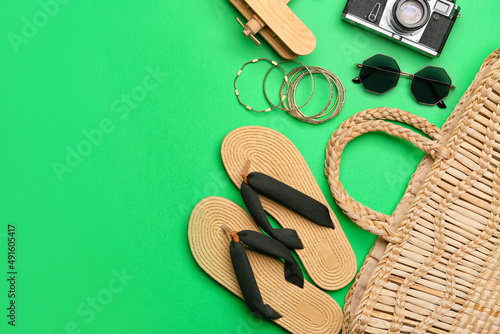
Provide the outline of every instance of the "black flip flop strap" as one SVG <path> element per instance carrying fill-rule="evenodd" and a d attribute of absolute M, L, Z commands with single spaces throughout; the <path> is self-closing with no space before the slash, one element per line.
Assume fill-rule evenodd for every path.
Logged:
<path fill-rule="evenodd" d="M 249 211 L 260 227 L 267 233 L 288 246 L 293 243 L 292 248 L 303 248 L 301 247 L 296 247 L 298 238 L 294 239 L 290 232 L 284 232 L 276 237 L 276 233 L 280 234 L 277 229 L 272 228 L 263 209 L 257 194 L 261 194 L 271 199 L 280 203 L 299 214 L 317 224 L 326 227 L 334 229 L 334 225 L 331 219 L 329 210 L 325 205 L 305 194 L 267 175 L 257 172 L 253 172 L 248 175 L 246 179 L 248 183 L 243 182 L 241 188 L 242 196 Z M 287 241 L 289 237 L 292 241 Z"/>
<path fill-rule="evenodd" d="M 243 182 L 241 186 L 241 194 L 244 202 L 249 212 L 260 228 L 273 238 L 277 240 L 286 246 L 293 249 L 303 249 L 303 246 L 295 230 L 286 228 L 273 228 L 269 221 L 265 211 L 263 208 L 260 200 L 257 191 L 250 186 L 250 185 Z"/>
<path fill-rule="evenodd" d="M 259 232 L 245 230 L 237 233 L 242 243 L 237 242 L 233 240 L 230 245 L 230 253 L 233 266 L 245 302 L 251 311 L 257 316 L 264 319 L 277 319 L 281 317 L 273 308 L 263 302 L 256 280 L 247 255 L 245 246 L 269 256 L 277 258 L 283 258 L 285 262 L 285 279 L 289 282 L 294 284 L 302 288 L 304 283 L 303 274 L 296 260 L 287 248 L 277 241 Z"/>

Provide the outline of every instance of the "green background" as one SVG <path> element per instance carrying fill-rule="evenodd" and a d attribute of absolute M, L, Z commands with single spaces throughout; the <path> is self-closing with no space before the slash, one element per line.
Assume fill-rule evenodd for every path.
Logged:
<path fill-rule="evenodd" d="M 280 333 L 284 331 L 275 324 L 253 319 L 242 302 L 200 270 L 189 250 L 187 229 L 190 212 L 198 201 L 207 196 L 218 195 L 242 204 L 239 193 L 226 175 L 220 157 L 220 142 L 229 131 L 240 126 L 259 125 L 274 128 L 292 140 L 303 154 L 353 246 L 359 267 L 376 238 L 350 222 L 333 202 L 323 173 L 324 152 L 328 139 L 341 122 L 358 111 L 381 106 L 398 107 L 424 117 L 440 127 L 473 78 L 484 58 L 498 46 L 498 15 L 500 7 L 497 0 L 460 1 L 462 17 L 458 19 L 440 59 L 431 59 L 339 20 L 345 1 L 319 0 L 291 0 L 290 7 L 315 34 L 318 45 L 312 54 L 299 58 L 303 63 L 328 68 L 342 79 L 347 89 L 346 104 L 339 116 L 322 125 L 305 124 L 278 110 L 265 114 L 251 113 L 238 104 L 231 87 L 235 74 L 245 61 L 261 57 L 281 59 L 264 41 L 260 48 L 244 37 L 234 17 L 238 14 L 228 1 L 132 1 L 114 2 L 66 0 L 55 7 L 50 0 L 1 3 L 0 26 L 1 84 L 0 160 L 0 333 Z M 370 134 L 354 140 L 345 151 L 340 177 L 353 197 L 380 212 L 392 213 L 423 153 L 406 143 L 380 134 Z M 354 65 L 379 52 L 395 57 L 403 71 L 414 73 L 426 65 L 443 66 L 457 87 L 446 100 L 448 109 L 418 105 L 409 92 L 409 80 L 402 78 L 397 88 L 382 96 L 370 94 L 351 82 L 357 71 Z M 8 326 L 7 225 L 16 225 L 16 327 Z M 238 86 L 243 100 L 256 108 L 266 108 L 260 88 L 266 63 L 247 67 Z M 306 111 L 314 114 L 326 101 L 328 84 L 318 76 L 316 92 Z M 307 98 L 311 83 L 305 78 L 297 94 Z M 348 287 L 329 294 L 342 305 Z M 279 73 L 275 71 L 268 87 L 277 87 Z"/>

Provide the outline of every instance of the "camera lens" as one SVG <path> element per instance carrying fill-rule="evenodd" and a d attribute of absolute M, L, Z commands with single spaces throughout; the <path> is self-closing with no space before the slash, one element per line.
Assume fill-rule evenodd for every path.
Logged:
<path fill-rule="evenodd" d="M 422 19 L 423 15 L 423 10 L 422 6 L 418 3 L 414 1 L 408 1 L 402 5 L 400 9 L 399 16 L 406 24 L 413 24 L 417 23 Z"/>
<path fill-rule="evenodd" d="M 423 27 L 427 21 L 429 17 L 429 6 L 426 0 L 398 0 L 393 7 L 392 20 L 394 24 L 397 29 L 403 32 L 412 32 L 417 30 Z"/>

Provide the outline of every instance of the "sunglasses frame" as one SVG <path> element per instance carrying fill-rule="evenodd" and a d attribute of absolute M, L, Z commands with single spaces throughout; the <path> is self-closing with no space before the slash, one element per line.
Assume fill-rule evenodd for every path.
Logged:
<path fill-rule="evenodd" d="M 450 90 L 457 88 L 451 83 L 452 81 L 445 69 L 441 67 L 433 66 L 426 66 L 416 72 L 417 73 L 427 68 L 433 68 L 442 69 L 447 76 L 450 80 L 450 84 L 448 84 L 435 80 L 428 78 L 422 77 L 417 75 L 402 71 L 399 69 L 399 65 L 396 60 L 392 57 L 382 54 L 377 54 L 373 56 L 366 59 L 363 63 L 372 58 L 377 56 L 381 56 L 392 59 L 395 63 L 399 70 L 399 73 L 394 71 L 384 69 L 374 66 L 369 65 L 365 65 L 361 63 L 356 63 L 356 67 L 361 70 L 363 67 L 372 68 L 380 71 L 387 72 L 399 75 L 398 79 L 395 85 L 389 89 L 381 93 L 367 89 L 363 84 L 363 88 L 367 91 L 374 94 L 381 95 L 388 92 L 393 89 L 398 85 L 399 81 L 399 77 L 403 76 L 411 79 L 418 78 L 429 81 L 449 86 Z M 437 105 L 441 108 L 447 108 L 443 101 L 449 94 L 449 90 L 445 97 L 433 104 L 426 103 L 418 101 L 411 89 L 411 83 L 410 86 L 410 91 L 416 102 L 420 104 L 432 106 Z M 362 80 L 359 75 L 352 80 L 356 83 L 362 83 Z"/>

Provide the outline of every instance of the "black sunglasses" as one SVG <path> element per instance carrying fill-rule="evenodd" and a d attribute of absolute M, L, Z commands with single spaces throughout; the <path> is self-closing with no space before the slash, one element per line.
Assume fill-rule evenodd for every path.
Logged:
<path fill-rule="evenodd" d="M 359 76 L 353 79 L 353 83 L 361 83 L 367 91 L 378 94 L 384 93 L 390 90 L 396 86 L 401 75 L 412 79 L 410 89 L 412 94 L 418 103 L 429 105 L 436 105 L 440 108 L 447 108 L 442 99 L 447 97 L 450 90 L 456 88 L 451 83 L 451 79 L 443 68 L 431 66 L 425 67 L 416 73 L 412 74 L 401 71 L 396 61 L 391 57 L 381 54 L 377 54 L 366 60 L 361 64 L 355 64 L 360 70 Z"/>

